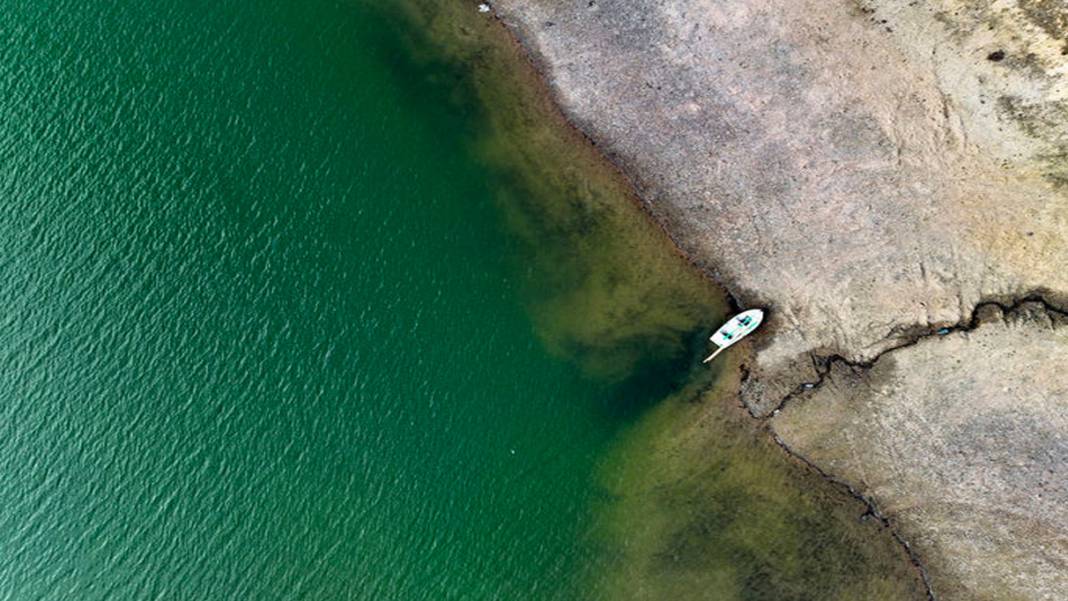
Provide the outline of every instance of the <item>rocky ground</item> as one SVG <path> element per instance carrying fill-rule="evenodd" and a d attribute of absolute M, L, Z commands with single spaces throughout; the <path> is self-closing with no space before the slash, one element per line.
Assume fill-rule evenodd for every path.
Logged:
<path fill-rule="evenodd" d="M 785 446 L 868 496 L 925 563 L 934 593 L 940 599 L 1068 599 L 1068 523 L 1065 512 L 1068 387 L 1061 371 L 1068 356 L 1068 341 L 1060 328 L 1068 297 L 1068 6 L 1060 0 L 935 1 L 759 0 L 744 3 L 713 0 L 501 0 L 492 6 L 537 60 L 565 114 L 631 177 L 648 208 L 692 259 L 731 291 L 740 304 L 771 309 L 741 396 L 755 417 L 769 418 Z M 993 302 L 1011 309 L 1006 317 L 975 315 Z"/>

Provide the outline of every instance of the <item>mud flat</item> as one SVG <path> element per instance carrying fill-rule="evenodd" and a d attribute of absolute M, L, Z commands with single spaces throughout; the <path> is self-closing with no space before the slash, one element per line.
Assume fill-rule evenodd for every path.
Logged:
<path fill-rule="evenodd" d="M 767 0 L 745 3 L 680 0 L 529 2 L 501 0 L 493 8 L 536 59 L 564 113 L 632 179 L 645 205 L 686 254 L 744 304 L 767 306 L 771 313 L 740 395 L 754 417 L 767 418 L 789 398 L 787 413 L 774 423 L 783 443 L 829 475 L 863 491 L 929 567 L 934 595 L 947 599 L 1061 599 L 1068 588 L 1067 522 L 1052 513 L 1022 511 L 1017 493 L 1048 500 L 1050 481 L 1062 485 L 1068 397 L 1059 382 L 1066 341 L 1038 319 L 1018 319 L 927 342 L 939 329 L 973 326 L 978 308 L 995 302 L 1010 308 L 1031 297 L 1053 316 L 1068 305 L 1068 6 L 1048 0 L 912 3 L 833 0 Z M 868 379 L 891 371 L 895 384 L 882 392 L 866 390 Z M 1031 515 L 1041 527 L 1022 527 L 989 517 Z M 872 422 L 884 424 L 879 444 L 858 444 Z M 840 433 L 817 428 L 820 418 L 842 424 Z M 944 511 L 945 490 L 955 490 L 956 508 Z M 943 407 L 927 397 L 935 387 L 947 394 Z M 1006 328 L 994 347 L 983 333 Z M 885 367 L 911 361 L 923 370 Z M 867 377 L 844 378 L 845 365 Z M 950 486 L 915 486 L 917 479 Z"/>

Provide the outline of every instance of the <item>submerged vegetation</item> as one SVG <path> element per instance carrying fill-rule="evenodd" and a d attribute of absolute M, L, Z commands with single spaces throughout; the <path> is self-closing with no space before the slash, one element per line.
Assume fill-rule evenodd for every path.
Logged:
<path fill-rule="evenodd" d="M 403 4 L 413 24 L 404 30 L 427 35 L 408 39 L 409 52 L 423 63 L 426 74 L 451 87 L 457 110 L 480 110 L 471 120 L 470 146 L 481 162 L 491 166 L 500 213 L 521 247 L 515 250 L 525 297 L 540 337 L 552 351 L 577 361 L 598 377 L 625 378 L 641 364 L 686 361 L 693 332 L 710 327 L 723 313 L 723 300 L 718 290 L 694 272 L 669 243 L 664 232 L 643 215 L 626 181 L 599 157 L 595 147 L 566 123 L 536 80 L 537 74 L 516 45 L 502 42 L 502 26 L 463 2 L 432 3 L 416 1 Z"/>
<path fill-rule="evenodd" d="M 863 504 L 785 455 L 755 421 L 729 402 L 738 388 L 738 349 L 710 370 L 698 365 L 705 349 L 703 334 L 723 319 L 725 297 L 675 251 L 666 234 L 644 215 L 626 180 L 599 157 L 594 147 L 563 120 L 540 85 L 533 67 L 495 21 L 464 2 L 437 3 L 409 0 L 393 7 L 407 34 L 403 54 L 415 60 L 397 67 L 449 89 L 458 111 L 474 111 L 466 137 L 482 162 L 490 164 L 501 215 L 518 243 L 513 251 L 523 277 L 520 284 L 538 335 L 553 352 L 583 366 L 590 376 L 616 382 L 637 410 L 598 472 L 596 485 L 603 491 L 587 541 L 596 557 L 588 576 L 590 598 L 612 600 L 716 598 L 726 601 L 922 599 L 924 589 L 906 555 L 878 519 L 869 519 Z"/>

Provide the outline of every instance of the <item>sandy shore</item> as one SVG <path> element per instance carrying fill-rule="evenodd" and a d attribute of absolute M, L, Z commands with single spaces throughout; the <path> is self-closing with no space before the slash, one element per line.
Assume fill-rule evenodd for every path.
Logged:
<path fill-rule="evenodd" d="M 642 201 L 685 253 L 745 306 L 766 306 L 771 316 L 743 382 L 742 398 L 754 416 L 770 420 L 785 445 L 828 474 L 863 492 L 924 560 L 935 596 L 946 599 L 1060 599 L 1068 588 L 1068 539 L 1063 500 L 1048 497 L 1050 483 L 1068 481 L 1068 397 L 1061 383 L 1062 314 L 1068 302 L 1068 45 L 1068 7 L 1053 1 L 899 3 L 887 1 L 771 0 L 741 4 L 700 0 L 621 2 L 607 0 L 555 3 L 503 1 L 493 7 L 538 62 L 563 112 L 637 185 Z M 1011 308 L 1009 317 L 977 325 L 976 310 L 992 303 Z M 958 506 L 947 510 L 947 489 Z M 915 487 L 916 479 L 942 485 Z M 788 398 L 787 410 L 771 418 Z"/>

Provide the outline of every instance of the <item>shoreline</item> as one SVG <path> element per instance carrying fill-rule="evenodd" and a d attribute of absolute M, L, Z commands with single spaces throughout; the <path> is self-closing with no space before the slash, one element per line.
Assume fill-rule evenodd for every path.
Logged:
<path fill-rule="evenodd" d="M 515 60 L 521 61 L 524 66 L 518 76 L 544 106 L 555 125 L 550 126 L 567 132 L 572 147 L 580 147 L 588 159 L 608 170 L 613 178 L 622 183 L 625 194 L 631 197 L 627 202 L 635 205 L 641 214 L 641 218 L 657 230 L 675 257 L 681 259 L 694 276 L 722 293 L 733 310 L 739 306 L 731 290 L 719 283 L 715 275 L 705 268 L 692 256 L 684 251 L 679 241 L 665 222 L 658 218 L 642 195 L 642 185 L 583 129 L 569 118 L 557 103 L 552 87 L 546 79 L 545 66 L 514 30 L 493 11 L 490 15 L 478 15 L 497 31 L 495 35 Z M 760 432 L 758 437 L 775 446 L 774 451 L 788 463 L 809 473 L 837 491 L 837 495 L 859 505 L 867 513 L 872 513 L 873 503 L 865 497 L 856 494 L 848 487 L 817 470 L 800 456 L 775 443 L 775 435 L 768 426 L 766 420 L 756 419 L 743 409 L 746 419 L 752 422 L 753 433 Z M 922 564 L 901 537 L 891 530 L 890 534 L 903 555 L 902 559 L 915 574 L 916 579 L 922 583 L 924 596 L 931 599 L 931 593 Z M 741 383 L 737 385 L 720 402 L 730 399 L 731 406 L 739 397 Z M 744 364 L 738 363 L 739 376 L 747 375 Z M 742 352 L 748 353 L 752 350 L 747 346 Z"/>
<path fill-rule="evenodd" d="M 537 94 L 540 101 L 551 107 L 550 113 L 555 119 L 560 127 L 571 133 L 576 138 L 575 143 L 584 147 L 593 160 L 609 168 L 620 181 L 625 182 L 628 191 L 627 198 L 670 243 L 670 250 L 687 264 L 700 276 L 725 295 L 732 310 L 740 310 L 740 304 L 728 286 L 721 283 L 689 254 L 685 252 L 671 230 L 652 210 L 642 195 L 642 185 L 636 178 L 636 174 L 627 170 L 612 156 L 604 151 L 592 137 L 561 110 L 546 78 L 547 66 L 530 47 L 524 44 L 518 32 L 509 27 L 492 8 L 485 17 L 491 19 L 500 32 L 501 38 L 507 41 L 518 59 L 527 64 L 533 76 L 527 79 L 529 88 Z"/>
<path fill-rule="evenodd" d="M 927 593 L 1045 599 L 1064 584 L 1063 510 L 1012 491 L 1044 488 L 1068 463 L 1057 459 L 1068 425 L 1056 419 L 1054 392 L 1065 386 L 1052 361 L 1022 362 L 1044 346 L 1066 344 L 1042 329 L 1060 327 L 1062 310 L 985 321 L 972 337 L 947 336 L 969 360 L 964 366 L 932 345 L 945 335 L 971 331 L 986 306 L 1028 305 L 1036 296 L 1047 309 L 1068 296 L 1068 278 L 1057 268 L 1068 260 L 1060 225 L 1068 214 L 1068 163 L 1063 162 L 1068 105 L 1061 94 L 1068 54 L 1053 46 L 1068 8 L 1038 8 L 1022 0 L 1000 8 L 985 2 L 967 11 L 929 13 L 924 7 L 900 8 L 882 0 L 837 4 L 765 0 L 756 7 L 731 9 L 684 1 L 680 6 L 651 3 L 625 7 L 533 5 L 503 1 L 494 15 L 526 53 L 563 114 L 626 179 L 646 212 L 689 263 L 732 298 L 742 297 L 773 310 L 739 393 L 750 413 L 782 442 L 781 451 L 845 486 L 854 496 L 881 511 L 924 578 Z M 930 354 L 947 368 L 933 380 L 957 381 L 971 372 L 992 373 L 1003 364 L 977 341 L 1000 328 L 1014 331 L 1011 374 L 1037 373 L 1019 393 L 1039 397 L 1015 404 L 1022 416 L 1007 414 L 998 382 L 983 380 L 976 395 L 964 385 L 942 391 L 956 421 L 930 403 L 916 377 L 893 368 Z M 943 508 L 940 490 L 926 490 L 918 500 L 886 475 L 907 479 L 920 472 L 973 500 L 975 512 L 961 516 Z M 883 428 L 867 449 L 812 425 L 814 414 L 852 424 L 876 423 Z M 988 437 L 997 441 L 964 461 L 908 442 L 932 430 L 943 447 Z M 865 366 L 855 379 L 837 375 L 833 390 L 808 391 L 837 364 Z M 1027 481 L 1010 486 L 1012 474 L 986 479 L 976 465 L 1020 464 Z M 996 549 L 1031 548 L 1021 556 L 1034 581 L 1017 578 L 1017 562 L 997 558 Z M 1030 447 L 1040 424 L 1049 421 L 1041 450 Z M 1008 513 L 1021 523 L 1001 529 L 999 516 Z M 991 542 L 982 550 L 968 548 L 975 537 Z M 747 256 L 746 268 L 719 260 Z M 893 461 L 902 444 L 914 455 Z M 885 396 L 885 386 L 902 396 Z"/>
<path fill-rule="evenodd" d="M 672 251 L 687 263 L 698 276 L 705 279 L 723 293 L 728 301 L 732 313 L 742 310 L 743 306 L 727 284 L 719 281 L 714 274 L 706 269 L 693 257 L 684 251 L 670 229 L 653 212 L 642 196 L 641 187 L 630 173 L 607 153 L 602 152 L 595 140 L 567 117 L 557 104 L 547 80 L 547 67 L 544 61 L 523 42 L 519 33 L 508 26 L 492 8 L 488 15 L 501 31 L 503 37 L 511 43 L 515 52 L 527 62 L 538 78 L 531 84 L 545 100 L 556 108 L 554 112 L 562 125 L 581 139 L 583 144 L 627 183 L 631 193 L 629 198 L 648 220 L 656 226 L 670 243 Z M 745 361 L 740 361 L 737 366 L 742 375 L 738 384 L 726 392 L 727 398 L 737 400 L 745 415 L 761 425 L 757 430 L 780 448 L 785 457 L 815 474 L 828 483 L 836 487 L 844 494 L 863 504 L 872 515 L 882 522 L 906 554 L 923 585 L 926 598 L 931 601 L 936 598 L 922 557 L 896 528 L 892 521 L 881 514 L 875 500 L 864 495 L 847 482 L 828 473 L 801 454 L 790 448 L 771 428 L 766 416 L 756 415 L 740 401 L 743 383 L 749 376 Z M 749 356 L 754 351 L 737 349 Z M 714 384 L 701 393 L 713 390 Z"/>

